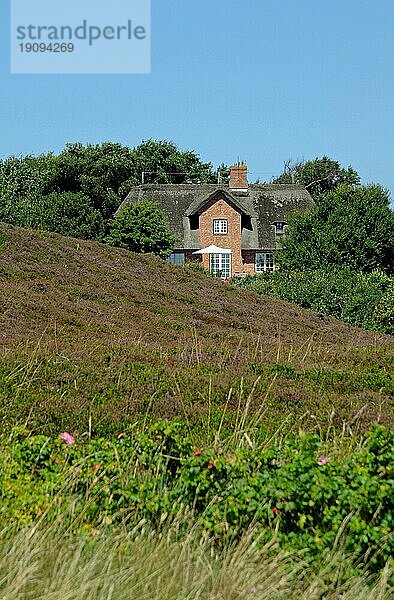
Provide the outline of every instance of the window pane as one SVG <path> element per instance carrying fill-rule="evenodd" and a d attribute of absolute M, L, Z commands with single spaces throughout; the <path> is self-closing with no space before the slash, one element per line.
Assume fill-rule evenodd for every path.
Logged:
<path fill-rule="evenodd" d="M 273 255 L 272 253 L 268 253 L 264 256 L 266 256 L 266 270 L 269 271 L 273 271 L 274 269 L 274 260 Z"/>
<path fill-rule="evenodd" d="M 272 253 L 256 253 L 255 258 L 255 271 L 258 272 L 274 271 L 274 258 Z"/>
<path fill-rule="evenodd" d="M 216 275 L 223 278 L 227 278 L 231 277 L 231 254 L 210 254 L 210 270 L 211 274 Z"/>
<path fill-rule="evenodd" d="M 217 275 L 219 271 L 219 259 L 220 255 L 218 254 L 211 254 L 210 257 L 210 271 L 213 275 Z"/>
<path fill-rule="evenodd" d="M 183 253 L 173 253 L 167 258 L 167 262 L 174 265 L 184 265 L 185 261 L 185 254 Z"/>
<path fill-rule="evenodd" d="M 260 253 L 256 253 L 255 258 L 255 270 L 258 272 L 264 271 L 264 254 Z"/>
<path fill-rule="evenodd" d="M 222 261 L 222 272 L 221 276 L 224 277 L 229 278 L 231 275 L 231 265 L 230 254 L 223 254 L 221 255 Z"/>
<path fill-rule="evenodd" d="M 228 224 L 227 220 L 223 219 L 214 219 L 213 224 L 213 230 L 214 234 L 227 234 L 228 230 Z"/>
<path fill-rule="evenodd" d="M 284 231 L 286 223 L 284 222 L 277 222 L 273 225 L 275 225 L 275 231 L 277 235 L 280 235 L 284 233 Z"/>

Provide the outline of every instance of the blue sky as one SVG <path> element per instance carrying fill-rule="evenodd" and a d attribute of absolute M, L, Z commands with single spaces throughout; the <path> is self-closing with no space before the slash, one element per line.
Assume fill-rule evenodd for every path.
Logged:
<path fill-rule="evenodd" d="M 247 161 L 253 179 L 267 180 L 280 173 L 285 159 L 308 159 L 325 154 L 346 166 L 351 165 L 360 173 L 363 183 L 377 182 L 389 189 L 394 198 L 394 67 L 394 4 L 392 0 L 331 0 L 327 2 L 316 0 L 152 0 L 152 74 L 145 75 L 11 75 L 9 65 L 9 1 L 2 0 L 0 11 L 0 156 L 58 151 L 68 142 L 98 143 L 109 140 L 132 146 L 147 138 L 174 140 L 182 149 L 194 149 L 205 161 L 232 163 L 239 158 Z"/>

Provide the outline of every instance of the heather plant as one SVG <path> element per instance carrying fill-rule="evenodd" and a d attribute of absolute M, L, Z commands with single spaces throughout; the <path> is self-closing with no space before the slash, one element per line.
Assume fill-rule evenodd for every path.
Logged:
<path fill-rule="evenodd" d="M 0 418 L 3 426 L 0 435 L 0 598 L 188 598 L 316 598 L 328 597 L 382 599 L 390 598 L 392 538 L 393 437 L 389 429 L 374 423 L 392 423 L 392 338 L 355 328 L 275 299 L 248 293 L 197 272 L 174 268 L 153 255 L 136 255 L 118 248 L 2 225 L 0 253 Z"/>
<path fill-rule="evenodd" d="M 4 226 L 0 227 L 4 239 L 0 249 L 0 418 L 5 428 L 27 421 L 32 432 L 51 434 L 69 429 L 79 434 L 89 431 L 96 436 L 117 435 L 127 426 L 144 419 L 175 418 L 187 419 L 192 430 L 200 430 L 215 417 L 215 426 L 219 426 L 225 406 L 224 424 L 230 427 L 238 412 L 247 403 L 248 413 L 273 434 L 280 423 L 284 431 L 296 432 L 301 425 L 309 433 L 329 423 L 339 431 L 350 423 L 361 432 L 377 421 L 392 424 L 392 338 L 353 328 L 341 322 L 268 296 L 252 294 L 185 268 L 176 268 L 151 254 L 136 254 L 106 245 Z"/>

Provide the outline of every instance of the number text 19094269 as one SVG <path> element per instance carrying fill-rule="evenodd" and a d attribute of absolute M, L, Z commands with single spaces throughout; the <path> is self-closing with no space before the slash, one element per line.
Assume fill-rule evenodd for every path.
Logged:
<path fill-rule="evenodd" d="M 48 52 L 55 53 L 59 53 L 74 52 L 75 48 L 74 43 L 22 43 L 19 44 L 20 52 L 24 52 L 28 53 L 32 52 L 37 53 L 42 52 L 40 53 Z"/>

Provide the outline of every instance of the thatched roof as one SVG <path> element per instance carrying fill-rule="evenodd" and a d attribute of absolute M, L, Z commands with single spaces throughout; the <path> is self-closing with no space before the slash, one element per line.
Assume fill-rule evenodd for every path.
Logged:
<path fill-rule="evenodd" d="M 242 250 L 275 249 L 275 232 L 273 222 L 286 222 L 289 214 L 294 211 L 310 209 L 313 205 L 313 200 L 304 187 L 297 185 L 267 184 L 258 184 L 250 185 L 247 192 L 232 190 L 223 186 L 204 184 L 199 185 L 191 184 L 178 185 L 174 184 L 147 184 L 133 188 L 120 208 L 130 202 L 137 202 L 143 199 L 156 201 L 168 217 L 170 229 L 177 237 L 179 241 L 178 249 L 199 249 L 199 231 L 190 228 L 190 217 L 203 211 L 206 203 L 213 200 L 216 195 L 223 197 L 250 220 L 251 227 L 242 229 Z"/>

